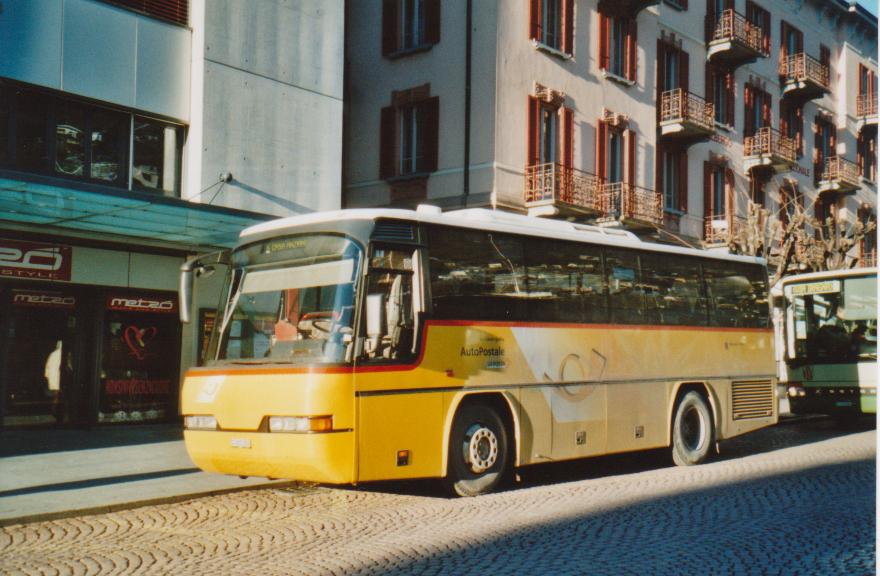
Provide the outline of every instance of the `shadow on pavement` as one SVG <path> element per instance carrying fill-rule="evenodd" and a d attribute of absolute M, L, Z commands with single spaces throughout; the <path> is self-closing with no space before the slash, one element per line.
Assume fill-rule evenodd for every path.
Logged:
<path fill-rule="evenodd" d="M 177 476 L 199 472 L 199 468 L 187 468 L 183 469 L 167 470 L 153 472 L 132 474 L 56 483 L 32 486 L 4 491 L 0 491 L 0 497 L 8 497 L 52 491 L 74 490 L 102 486 Z"/>
<path fill-rule="evenodd" d="M 3 439 L 0 443 L 0 457 L 8 457 L 55 452 L 85 450 L 182 440 L 183 435 L 181 425 L 175 424 L 163 424 L 115 426 L 110 425 L 87 428 L 55 428 L 3 429 L 2 434 Z"/>

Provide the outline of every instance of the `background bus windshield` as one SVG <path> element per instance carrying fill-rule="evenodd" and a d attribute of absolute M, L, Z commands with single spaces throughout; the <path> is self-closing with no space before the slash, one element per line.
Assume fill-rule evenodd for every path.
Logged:
<path fill-rule="evenodd" d="M 337 363 L 345 361 L 352 338 L 354 281 L 361 251 L 356 244 L 342 237 L 323 235 L 281 238 L 246 247 L 233 256 L 235 268 L 231 277 L 230 295 L 220 330 L 219 360 L 254 363 Z"/>
<path fill-rule="evenodd" d="M 877 292 L 876 277 L 857 277 L 789 285 L 786 289 L 791 308 L 792 321 L 789 332 L 789 336 L 794 345 L 792 356 L 797 359 L 820 363 L 840 362 L 876 358 L 877 326 Z"/>

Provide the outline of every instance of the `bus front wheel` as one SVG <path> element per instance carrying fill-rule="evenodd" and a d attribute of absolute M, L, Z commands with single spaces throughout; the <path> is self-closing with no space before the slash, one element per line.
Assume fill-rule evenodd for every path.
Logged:
<path fill-rule="evenodd" d="M 510 456 L 507 430 L 502 419 L 496 410 L 487 404 L 469 403 L 461 407 L 455 416 L 449 441 L 449 448 L 446 481 L 447 489 L 454 495 L 469 497 L 488 493 L 494 490 L 505 480 L 510 468 Z"/>
<path fill-rule="evenodd" d="M 681 466 L 700 464 L 706 460 L 710 452 L 714 437 L 711 412 L 706 400 L 699 392 L 691 391 L 683 396 L 677 405 L 673 421 L 672 440 L 672 457 L 675 464 Z"/>

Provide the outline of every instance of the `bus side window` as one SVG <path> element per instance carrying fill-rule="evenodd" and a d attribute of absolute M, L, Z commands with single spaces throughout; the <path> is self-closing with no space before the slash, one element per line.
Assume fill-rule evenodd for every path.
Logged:
<path fill-rule="evenodd" d="M 707 263 L 704 269 L 711 309 L 710 319 L 713 326 L 730 327 L 767 327 L 769 320 L 769 306 L 766 296 L 766 286 L 762 267 L 721 261 Z"/>
<path fill-rule="evenodd" d="M 370 268 L 367 285 L 367 299 L 380 299 L 384 321 L 382 333 L 368 337 L 366 351 L 368 359 L 410 359 L 413 353 L 414 327 L 415 314 L 413 294 L 414 250 L 375 247 L 370 262 Z"/>
<path fill-rule="evenodd" d="M 605 270 L 609 292 L 610 319 L 611 323 L 637 324 L 645 322 L 646 313 L 645 308 L 645 296 L 639 264 L 639 258 L 636 253 L 620 250 L 606 250 Z"/>

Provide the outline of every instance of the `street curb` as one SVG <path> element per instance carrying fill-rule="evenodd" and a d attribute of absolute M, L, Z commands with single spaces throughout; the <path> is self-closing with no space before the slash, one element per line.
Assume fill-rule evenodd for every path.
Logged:
<path fill-rule="evenodd" d="M 43 522 L 79 516 L 86 516 L 118 512 L 148 506 L 174 503 L 199 498 L 215 496 L 248 490 L 263 490 L 273 488 L 285 488 L 302 484 L 296 481 L 272 481 L 266 483 L 244 486 L 218 489 L 181 495 L 176 495 L 138 500 L 123 503 L 83 508 L 21 516 L 12 518 L 0 518 L 0 527 L 4 527 L 27 524 L 37 522 Z"/>

